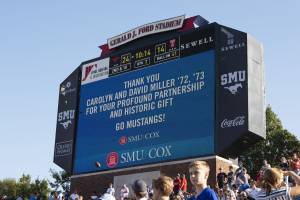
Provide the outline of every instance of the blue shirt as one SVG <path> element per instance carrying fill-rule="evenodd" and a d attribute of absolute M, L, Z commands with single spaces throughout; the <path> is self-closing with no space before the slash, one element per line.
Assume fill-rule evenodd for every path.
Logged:
<path fill-rule="evenodd" d="M 218 199 L 215 193 L 212 189 L 208 188 L 205 188 L 200 194 L 197 198 L 194 196 L 193 196 L 187 200 L 218 200 Z"/>

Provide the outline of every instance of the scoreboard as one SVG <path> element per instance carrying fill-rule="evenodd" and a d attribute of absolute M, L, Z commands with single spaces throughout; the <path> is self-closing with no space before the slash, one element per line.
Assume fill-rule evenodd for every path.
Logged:
<path fill-rule="evenodd" d="M 257 120 L 263 121 L 263 114 L 251 111 L 256 109 L 261 112 L 261 108 L 248 106 L 253 96 L 249 90 L 259 90 L 260 94 L 255 96 L 256 106 L 263 105 L 263 93 L 259 87 L 252 88 L 252 76 L 262 75 L 262 65 L 256 66 L 258 70 L 251 75 L 247 70 L 251 65 L 248 60 L 247 34 L 213 23 L 186 30 L 180 29 L 147 36 L 134 41 L 128 37 L 137 33 L 140 28 L 133 30 L 124 37 L 117 37 L 130 40 L 129 44 L 123 44 L 104 54 L 99 57 L 82 63 L 60 86 L 65 90 L 60 95 L 56 142 L 54 161 L 72 174 L 80 174 L 111 170 L 198 157 L 210 155 L 236 155 L 237 151 L 231 144 L 242 144 L 241 140 L 246 140 L 250 144 L 264 137 L 263 124 L 256 126 L 256 131 L 251 131 L 251 127 L 258 124 Z M 74 92 L 65 93 L 73 88 L 70 85 L 76 87 Z M 180 19 L 176 19 L 174 24 L 179 24 Z M 69 118 L 68 113 L 74 114 Z M 65 87 L 69 83 L 69 88 Z"/>

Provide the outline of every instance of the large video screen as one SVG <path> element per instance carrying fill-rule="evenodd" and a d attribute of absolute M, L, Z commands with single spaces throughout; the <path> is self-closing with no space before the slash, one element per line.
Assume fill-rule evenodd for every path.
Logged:
<path fill-rule="evenodd" d="M 106 74 L 107 67 L 102 68 L 102 74 L 98 80 L 81 85 L 77 132 L 76 139 L 73 174 L 78 174 L 130 167 L 183 159 L 213 154 L 214 150 L 215 100 L 215 54 L 213 49 L 204 52 L 158 64 L 153 65 L 137 70 L 110 76 Z M 109 57 L 105 60 L 99 62 L 104 65 L 109 62 Z"/>

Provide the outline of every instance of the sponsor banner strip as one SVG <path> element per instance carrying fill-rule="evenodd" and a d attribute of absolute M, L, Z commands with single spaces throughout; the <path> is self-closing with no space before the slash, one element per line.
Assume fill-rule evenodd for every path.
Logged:
<path fill-rule="evenodd" d="M 187 159 L 176 161 L 165 162 L 153 164 L 144 165 L 140 166 L 136 166 L 128 168 L 118 169 L 111 169 L 107 171 L 103 171 L 90 173 L 76 175 L 72 175 L 71 177 L 72 179 L 77 178 L 90 176 L 104 174 L 110 173 L 114 173 L 128 171 L 139 169 L 143 169 L 147 168 L 164 166 L 169 165 L 175 165 L 184 163 L 188 163 L 197 160 L 202 160 L 217 159 L 221 160 L 224 162 L 226 162 L 233 166 L 238 167 L 238 166 L 233 164 L 233 162 L 218 156 L 207 156 L 203 157 L 199 157 L 190 159 Z"/>
<path fill-rule="evenodd" d="M 138 27 L 126 32 L 114 37 L 108 39 L 107 41 L 109 49 L 111 49 L 122 45 L 139 38 L 149 35 L 157 33 L 164 32 L 181 28 L 183 24 L 185 16 L 186 15 L 184 15 L 176 17 L 167 19 L 143 25 L 143 26 Z"/>
<path fill-rule="evenodd" d="M 111 57 L 109 69 L 109 77 L 136 70 L 151 66 L 157 64 L 170 61 L 172 60 L 189 56 L 212 49 L 214 46 L 214 29 L 207 29 L 205 30 L 201 30 L 194 32 L 175 37 L 170 37 L 170 39 L 164 41 L 153 45 L 148 46 L 132 51 L 117 55 Z"/>
<path fill-rule="evenodd" d="M 82 85 L 105 79 L 113 76 L 152 66 L 153 65 L 162 63 L 170 61 L 176 59 L 194 55 L 198 53 L 206 51 L 214 48 L 215 43 L 214 38 L 214 28 L 210 28 L 208 29 L 200 30 L 190 33 L 184 34 L 180 36 L 175 36 L 171 37 L 167 40 L 151 45 L 128 52 L 122 53 L 124 54 L 119 54 L 83 65 L 82 70 Z"/>
<path fill-rule="evenodd" d="M 75 135 L 76 124 L 77 100 L 78 93 L 79 87 L 79 81 L 80 71 L 78 67 L 74 72 L 73 72 L 60 84 L 59 97 L 58 110 L 57 117 L 56 132 L 54 152 L 54 163 L 56 164 L 68 172 L 72 171 L 73 143 Z"/>

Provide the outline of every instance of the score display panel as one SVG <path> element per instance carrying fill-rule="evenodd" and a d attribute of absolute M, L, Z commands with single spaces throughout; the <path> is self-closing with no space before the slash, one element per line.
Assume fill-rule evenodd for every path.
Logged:
<path fill-rule="evenodd" d="M 152 45 L 141 49 L 104 59 L 109 59 L 109 73 L 103 79 L 81 85 L 80 96 L 73 174 L 79 174 L 151 164 L 213 154 L 214 150 L 215 118 L 215 56 L 213 36 L 213 31 L 206 31 L 203 33 L 195 32 Z"/>

